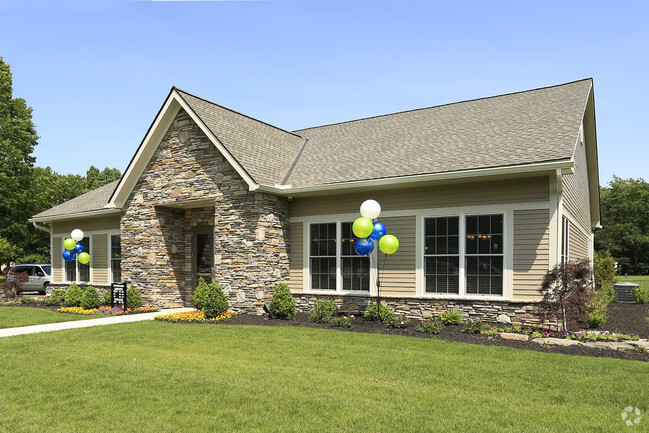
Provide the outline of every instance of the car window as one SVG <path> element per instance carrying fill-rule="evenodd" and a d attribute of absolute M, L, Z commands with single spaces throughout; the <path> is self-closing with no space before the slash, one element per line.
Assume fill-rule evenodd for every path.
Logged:
<path fill-rule="evenodd" d="M 46 265 L 41 267 L 43 270 L 48 276 L 51 275 L 51 265 Z"/>
<path fill-rule="evenodd" d="M 14 271 L 16 273 L 28 272 L 29 275 L 33 275 L 33 267 L 31 266 L 17 266 Z"/>

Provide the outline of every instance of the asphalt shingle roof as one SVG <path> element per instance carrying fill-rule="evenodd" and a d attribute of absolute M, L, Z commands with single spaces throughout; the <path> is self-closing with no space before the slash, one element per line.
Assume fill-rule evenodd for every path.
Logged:
<path fill-rule="evenodd" d="M 81 195 L 31 217 L 34 218 L 39 218 L 60 216 L 87 212 L 104 209 L 120 180 L 117 180 Z"/>
<path fill-rule="evenodd" d="M 356 181 L 511 166 L 572 159 L 586 105 L 592 88 L 592 78 L 555 86 L 414 110 L 289 132 L 177 89 L 178 93 L 256 183 L 267 185 L 286 184 L 296 188 Z M 39 218 L 81 213 L 104 208 L 118 184 L 116 181 L 33 216 Z"/>
<path fill-rule="evenodd" d="M 363 119 L 359 120 L 294 131 L 309 140 L 287 183 L 293 186 L 309 186 L 363 180 L 526 164 L 567 159 L 572 157 L 578 137 L 580 126 L 592 84 L 591 78 L 557 86 Z"/>

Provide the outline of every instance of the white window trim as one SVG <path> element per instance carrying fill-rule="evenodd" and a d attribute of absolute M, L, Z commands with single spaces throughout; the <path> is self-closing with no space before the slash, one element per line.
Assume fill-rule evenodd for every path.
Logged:
<path fill-rule="evenodd" d="M 429 213 L 418 218 L 417 241 L 417 277 L 417 296 L 428 298 L 455 298 L 480 299 L 486 300 L 493 299 L 501 300 L 513 298 L 513 290 L 513 211 L 494 207 L 491 211 L 485 210 L 455 213 Z M 466 292 L 466 217 L 483 215 L 503 215 L 503 284 L 502 295 L 489 295 L 471 294 Z M 434 293 L 426 292 L 425 281 L 425 218 L 458 217 L 459 221 L 458 233 L 459 237 L 459 288 L 458 293 Z"/>
<path fill-rule="evenodd" d="M 376 249 L 371 253 L 370 264 L 370 274 L 369 291 L 347 290 L 343 290 L 342 263 L 342 223 L 347 222 L 353 222 L 355 219 L 345 218 L 323 218 L 325 217 L 305 223 L 306 229 L 303 238 L 303 251 L 305 251 L 303 263 L 304 291 L 308 293 L 321 294 L 346 294 L 362 296 L 376 296 L 376 268 L 377 258 Z M 312 289 L 311 272 L 310 273 L 311 244 L 310 240 L 311 226 L 315 224 L 332 224 L 336 223 L 336 286 L 335 290 L 316 290 Z"/>
<path fill-rule="evenodd" d="M 91 255 L 91 260 L 88 264 L 89 268 L 89 281 L 81 281 L 79 278 L 80 273 L 79 270 L 79 263 L 76 258 L 74 261 L 76 265 L 75 274 L 76 277 L 74 282 L 67 279 L 66 262 L 61 256 L 63 275 L 63 280 L 64 284 L 73 284 L 71 283 L 86 285 L 93 285 L 93 277 L 94 275 L 92 261 L 92 253 Z M 92 252 L 93 246 L 93 237 L 94 233 L 90 233 L 84 232 L 84 238 L 87 237 L 88 239 L 88 253 Z M 63 241 L 70 236 L 63 236 Z"/>
<path fill-rule="evenodd" d="M 113 281 L 112 268 L 112 247 L 111 249 L 112 243 L 112 236 L 116 235 L 120 236 L 120 245 L 121 243 L 121 230 L 114 230 L 110 231 L 106 231 L 101 234 L 106 233 L 108 242 L 107 243 L 107 255 L 108 261 L 107 268 L 109 276 L 109 283 L 119 283 L 122 281 Z M 120 260 L 121 262 L 121 257 Z"/>

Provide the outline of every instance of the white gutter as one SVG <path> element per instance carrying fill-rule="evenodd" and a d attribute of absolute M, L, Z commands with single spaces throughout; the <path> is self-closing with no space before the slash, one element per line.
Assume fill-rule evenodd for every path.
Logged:
<path fill-rule="evenodd" d="M 81 218 L 99 216 L 115 214 L 118 214 L 122 211 L 118 208 L 105 208 L 105 209 L 69 214 L 50 216 L 31 218 L 28 221 L 33 223 L 38 222 L 48 222 L 61 220 L 65 220 L 75 218 Z"/>
<path fill-rule="evenodd" d="M 38 222 L 31 220 L 33 221 L 31 221 L 34 227 L 38 229 L 46 232 L 50 234 L 51 234 L 51 228 L 49 227 L 44 226 L 40 225 L 39 224 Z"/>
<path fill-rule="evenodd" d="M 301 187 L 291 187 L 291 185 L 260 185 L 256 188 L 251 188 L 250 191 L 266 192 L 279 195 L 284 195 L 313 192 L 341 190 L 375 186 L 376 187 L 438 181 L 470 178 L 483 176 L 504 175 L 524 173 L 542 172 L 559 170 L 563 174 L 571 174 L 575 171 L 573 159 L 556 162 L 537 163 L 504 167 L 489 168 L 419 175 L 406 176 L 356 181 Z"/>

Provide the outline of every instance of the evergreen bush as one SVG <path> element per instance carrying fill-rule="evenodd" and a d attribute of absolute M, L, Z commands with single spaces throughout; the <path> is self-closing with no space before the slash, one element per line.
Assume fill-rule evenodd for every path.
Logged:
<path fill-rule="evenodd" d="M 80 306 L 85 309 L 93 309 L 97 308 L 101 305 L 101 301 L 97 291 L 93 286 L 87 286 L 83 291 L 80 303 Z"/>
<path fill-rule="evenodd" d="M 193 301 L 196 308 L 202 311 L 207 318 L 214 318 L 227 311 L 229 307 L 229 303 L 222 290 L 221 286 L 217 282 L 206 283 L 203 278 L 200 278 L 198 287 L 195 291 L 193 298 Z"/>
<path fill-rule="evenodd" d="M 133 309 L 142 307 L 142 299 L 140 294 L 136 287 L 131 283 L 127 290 L 126 297 L 126 304 L 125 308 Z"/>
<path fill-rule="evenodd" d="M 111 289 L 109 289 L 105 291 L 102 297 L 102 305 L 109 306 L 111 305 Z"/>
<path fill-rule="evenodd" d="M 645 285 L 644 285 L 640 287 L 639 287 L 633 291 L 633 296 L 636 303 L 646 304 L 649 303 L 649 286 Z"/>
<path fill-rule="evenodd" d="M 81 305 L 81 301 L 83 293 L 79 287 L 75 283 L 71 283 L 65 295 L 64 300 L 65 307 L 78 307 Z"/>
<path fill-rule="evenodd" d="M 49 306 L 60 306 L 64 305 L 64 302 L 66 291 L 62 289 L 57 289 L 52 291 L 50 297 L 48 297 L 44 298 L 44 303 Z"/>
<path fill-rule="evenodd" d="M 271 316 L 282 319 L 289 319 L 295 317 L 297 310 L 295 301 L 287 284 L 285 283 L 280 283 L 276 288 L 270 300 L 268 308 Z"/>

